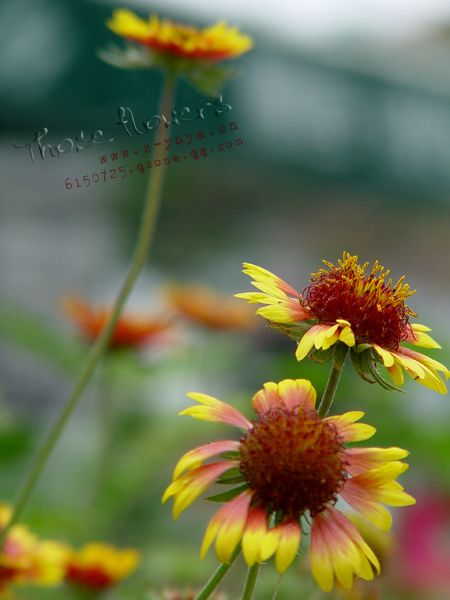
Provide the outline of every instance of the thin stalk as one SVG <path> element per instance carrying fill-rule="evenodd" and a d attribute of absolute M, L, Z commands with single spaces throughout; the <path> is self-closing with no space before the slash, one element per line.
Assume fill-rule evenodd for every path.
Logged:
<path fill-rule="evenodd" d="M 326 388 L 323 395 L 317 412 L 319 417 L 323 418 L 327 416 L 334 398 L 344 364 L 348 351 L 348 347 L 343 343 L 336 347 L 333 357 L 333 365 L 329 377 Z"/>
<path fill-rule="evenodd" d="M 157 134 L 155 145 L 156 149 L 154 160 L 161 160 L 161 166 L 153 171 L 147 186 L 141 222 L 133 256 L 125 279 L 114 304 L 109 321 L 91 349 L 70 397 L 46 438 L 32 465 L 31 469 L 18 494 L 11 519 L 0 535 L 0 549 L 9 530 L 19 519 L 32 493 L 42 471 L 50 455 L 77 403 L 101 358 L 107 349 L 120 314 L 137 278 L 145 263 L 153 240 L 160 204 L 165 171 L 163 157 L 164 149 L 163 142 L 165 133 L 161 127 Z M 160 105 L 160 114 L 166 115 L 170 114 L 175 88 L 175 76 L 169 73 L 166 77 Z"/>
<path fill-rule="evenodd" d="M 254 567 L 249 567 L 247 573 L 247 578 L 245 581 L 244 589 L 242 593 L 241 600 L 252 600 L 255 589 L 256 581 L 258 578 L 259 568 L 260 570 L 261 566 L 258 562 L 252 566 Z"/>
<path fill-rule="evenodd" d="M 206 600 L 212 593 L 218 585 L 230 568 L 236 559 L 239 554 L 241 549 L 239 545 L 234 552 L 230 560 L 230 563 L 223 563 L 219 566 L 200 592 L 196 597 L 195 600 Z"/>
<path fill-rule="evenodd" d="M 276 599 L 281 582 L 283 577 L 283 572 L 279 577 L 273 594 L 271 600 L 276 600 Z"/>
<path fill-rule="evenodd" d="M 98 423 L 99 441 L 98 463 L 96 465 L 92 496 L 92 506 L 95 507 L 102 494 L 106 482 L 109 474 L 110 460 L 113 448 L 115 423 L 114 398 L 111 392 L 112 388 L 111 384 L 110 367 L 106 359 L 99 367 L 103 367 L 100 372 L 96 415 Z M 103 358 L 107 359 L 108 355 Z"/>
<path fill-rule="evenodd" d="M 261 564 L 257 563 L 251 567 L 249 567 L 245 584 L 242 596 L 241 595 L 241 600 L 252 600 L 254 590 L 256 583 Z"/>

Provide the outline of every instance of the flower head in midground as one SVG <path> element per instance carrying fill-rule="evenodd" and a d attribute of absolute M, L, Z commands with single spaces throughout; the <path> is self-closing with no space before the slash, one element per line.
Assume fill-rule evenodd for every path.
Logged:
<path fill-rule="evenodd" d="M 157 345 L 165 343 L 170 339 L 170 330 L 172 321 L 160 315 L 149 316 L 135 313 L 125 312 L 119 318 L 114 330 L 110 343 L 110 348 L 125 348 L 134 349 L 149 345 Z M 64 298 L 62 306 L 64 312 L 75 324 L 83 337 L 89 342 L 94 342 L 101 333 L 109 321 L 113 309 L 108 306 L 93 306 L 81 297 L 71 296 Z"/>
<path fill-rule="evenodd" d="M 251 309 L 225 294 L 221 294 L 202 284 L 183 285 L 174 283 L 167 286 L 165 291 L 168 305 L 179 315 L 192 322 L 212 330 L 231 331 L 239 331 L 253 329 L 254 321 Z"/>
<path fill-rule="evenodd" d="M 85 545 L 79 550 L 72 550 L 68 553 L 66 563 L 66 581 L 76 586 L 92 591 L 99 591 L 107 589 L 115 585 L 135 571 L 141 560 L 141 554 L 136 549 L 120 549 L 107 544 L 92 542 Z"/>
<path fill-rule="evenodd" d="M 404 383 L 403 370 L 414 379 L 425 386 L 443 393 L 448 391 L 438 372 L 443 372 L 447 379 L 450 373 L 445 366 L 423 354 L 404 346 L 403 342 L 427 348 L 441 348 L 426 332 L 431 330 L 423 325 L 410 323 L 410 317 L 418 316 L 405 304 L 406 299 L 413 294 L 401 278 L 394 286 L 391 279 L 387 279 L 389 273 L 376 262 L 370 273 L 366 273 L 367 263 L 362 266 L 358 265 L 356 256 L 345 254 L 337 267 L 325 261 L 328 269 L 322 269 L 311 277 L 310 283 L 301 294 L 274 274 L 258 266 L 244 263 L 244 272 L 253 278 L 252 284 L 260 291 L 237 294 L 251 303 L 266 304 L 256 312 L 267 319 L 271 328 L 284 333 L 299 343 L 295 354 L 299 361 L 308 356 L 321 363 L 329 361 L 337 346 L 344 345 L 350 349 L 351 360 L 357 372 L 367 381 L 376 382 L 389 389 L 396 389 L 393 385 L 382 378 L 376 365 L 382 364 L 386 367 L 392 380 L 397 387 Z"/>
<path fill-rule="evenodd" d="M 212 499 L 225 502 L 212 519 L 207 528 L 201 551 L 202 558 L 214 540 L 217 555 L 220 561 L 228 563 L 240 540 L 244 557 L 249 566 L 263 562 L 274 554 L 276 568 L 281 574 L 289 567 L 299 550 L 303 523 L 310 527 L 310 558 L 313 575 L 320 586 L 326 591 L 332 590 L 334 575 L 344 588 L 351 589 L 354 575 L 370 581 L 379 569 L 379 562 L 354 525 L 335 505 L 339 497 L 346 501 L 352 508 L 379 528 L 387 530 L 391 527 L 391 515 L 384 505 L 403 506 L 415 503 L 395 479 L 408 468 L 400 460 L 409 454 L 400 448 L 347 448 L 345 444 L 368 439 L 375 433 L 374 427 L 356 422 L 365 414 L 357 411 L 321 419 L 315 410 L 316 392 L 309 380 L 299 379 L 266 384 L 253 398 L 252 405 L 259 417 L 252 422 L 234 408 L 212 397 L 197 392 L 188 395 L 199 403 L 181 412 L 202 420 L 224 423 L 241 429 L 245 432 L 239 441 L 225 440 L 207 444 L 190 451 L 181 458 L 174 471 L 173 481 L 164 494 L 163 501 L 174 495 L 174 519 L 211 485 L 218 482 L 235 486 Z M 208 459 L 215 459 L 207 464 L 201 464 Z"/>
<path fill-rule="evenodd" d="M 251 37 L 242 33 L 235 27 L 231 27 L 222 21 L 203 29 L 159 18 L 155 13 L 144 19 L 127 9 L 116 9 L 106 24 L 109 29 L 126 40 L 129 44 L 126 50 L 113 47 L 101 53 L 100 57 L 116 66 L 129 68 L 136 67 L 146 68 L 158 66 L 175 73 L 182 73 L 204 92 L 214 96 L 223 83 L 233 72 L 217 64 L 223 61 L 237 58 L 252 48 L 253 44 Z"/>

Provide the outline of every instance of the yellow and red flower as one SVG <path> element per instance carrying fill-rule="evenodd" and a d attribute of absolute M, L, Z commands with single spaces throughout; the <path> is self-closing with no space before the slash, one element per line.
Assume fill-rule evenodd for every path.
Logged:
<path fill-rule="evenodd" d="M 87 544 L 77 551 L 70 551 L 67 556 L 66 567 L 66 581 L 77 586 L 93 591 L 98 591 L 106 589 L 116 584 L 135 571 L 141 560 L 140 553 L 133 549 L 118 549 L 113 546 L 94 542 Z"/>
<path fill-rule="evenodd" d="M 380 376 L 377 370 L 377 363 L 384 364 L 396 386 L 401 386 L 404 381 L 402 368 L 415 380 L 427 387 L 447 394 L 447 389 L 438 372 L 443 372 L 447 380 L 450 372 L 444 365 L 416 351 L 404 346 L 403 342 L 427 348 L 441 348 L 427 333 L 430 329 L 423 325 L 410 323 L 409 318 L 417 316 L 404 302 L 412 293 L 402 278 L 392 287 L 392 279 L 386 280 L 389 273 L 376 262 L 370 274 L 365 273 L 368 262 L 361 267 L 357 263 L 357 257 L 345 253 L 338 267 L 324 260 L 329 270 L 322 269 L 311 277 L 310 285 L 301 294 L 274 274 L 258 266 L 244 263 L 244 272 L 253 278 L 252 284 L 260 291 L 236 294 L 252 303 L 266 304 L 256 312 L 267 319 L 272 328 L 282 332 L 298 342 L 296 356 L 299 361 L 309 355 L 320 363 L 331 359 L 334 345 L 340 343 L 350 348 L 350 354 L 354 368 L 363 378 L 371 382 L 377 382 L 389 389 L 395 388 Z"/>
<path fill-rule="evenodd" d="M 147 317 L 125 313 L 120 316 L 111 339 L 110 348 L 136 348 L 147 344 L 164 342 L 168 339 L 167 334 L 172 322 L 166 318 L 160 317 Z M 104 306 L 97 308 L 92 306 L 80 297 L 66 297 L 63 302 L 63 311 L 71 318 L 87 341 L 94 342 L 103 330 L 111 316 L 111 308 Z"/>
<path fill-rule="evenodd" d="M 45 587 L 58 585 L 64 580 L 64 563 L 66 555 L 66 546 L 57 542 L 48 540 L 40 540 L 23 525 L 17 524 L 12 527 L 7 535 L 0 553 L 0 592 L 7 590 L 9 585 L 25 585 Z M 2 504 L 0 508 L 0 529 L 2 529 L 10 519 L 12 512 L 10 507 Z"/>
<path fill-rule="evenodd" d="M 199 403 L 181 412 L 202 420 L 224 423 L 245 430 L 240 441 L 222 440 L 201 446 L 185 454 L 176 465 L 173 478 L 163 497 L 163 502 L 174 495 L 174 519 L 212 484 L 229 482 L 238 486 L 210 499 L 225 502 L 209 523 L 201 549 L 202 558 L 214 540 L 217 556 L 221 562 L 229 562 L 240 540 L 244 557 L 249 566 L 265 561 L 274 554 L 276 569 L 283 574 L 298 553 L 303 525 L 310 528 L 310 558 L 313 575 L 323 590 L 331 591 L 335 577 L 346 590 L 352 587 L 354 575 L 370 581 L 374 576 L 374 569 L 379 571 L 379 562 L 354 525 L 335 505 L 339 496 L 357 512 L 381 529 L 388 530 L 391 525 L 391 515 L 384 505 L 405 506 L 415 502 L 395 479 L 408 468 L 400 460 L 409 454 L 401 448 L 347 448 L 344 444 L 368 439 L 374 434 L 375 428 L 357 422 L 365 413 L 356 411 L 321 419 L 315 410 L 316 392 L 309 380 L 299 379 L 266 384 L 253 398 L 252 405 L 260 419 L 251 422 L 236 409 L 210 396 L 193 392 L 187 395 Z M 224 459 L 206 464 L 201 463 L 218 456 Z"/>
<path fill-rule="evenodd" d="M 253 40 L 247 35 L 242 35 L 236 27 L 230 27 L 224 22 L 219 22 L 212 26 L 202 29 L 166 20 L 160 20 L 157 15 L 153 14 L 146 20 L 141 18 L 128 9 L 118 9 L 113 12 L 112 18 L 107 21 L 107 26 L 118 35 L 161 54 L 198 61 L 215 62 L 237 57 L 251 49 Z"/>
<path fill-rule="evenodd" d="M 252 328 L 254 322 L 252 311 L 227 296 L 222 295 L 203 285 L 187 285 L 173 284 L 166 287 L 166 295 L 168 303 L 179 315 L 196 323 L 212 329 L 225 330 L 244 330 Z"/>
<path fill-rule="evenodd" d="M 146 21 L 127 9 L 117 9 L 106 23 L 109 29 L 127 40 L 128 44 L 126 50 L 112 46 L 106 51 L 101 51 L 99 57 L 117 67 L 130 68 L 147 68 L 160 67 L 174 74 L 184 74 L 192 84 L 205 94 L 213 96 L 218 95 L 223 84 L 234 73 L 231 69 L 218 64 L 222 61 L 236 58 L 251 49 L 253 45 L 251 37 L 242 33 L 235 27 L 231 27 L 222 21 L 203 29 L 170 21 L 166 19 L 161 20 L 153 13 Z"/>

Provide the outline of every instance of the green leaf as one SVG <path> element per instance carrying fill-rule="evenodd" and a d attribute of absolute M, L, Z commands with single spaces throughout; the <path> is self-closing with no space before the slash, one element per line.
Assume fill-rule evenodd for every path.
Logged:
<path fill-rule="evenodd" d="M 234 76 L 236 72 L 234 68 L 216 65 L 210 66 L 200 65 L 202 66 L 195 66 L 186 73 L 186 77 L 193 86 L 206 95 L 213 97 L 218 97 L 222 88 L 229 79 Z"/>
<path fill-rule="evenodd" d="M 156 66 L 153 54 L 146 49 L 135 45 L 127 44 L 125 49 L 119 47 L 113 44 L 109 44 L 107 48 L 98 50 L 97 54 L 98 58 L 111 65 L 120 68 L 138 68 L 145 68 L 143 69 L 151 68 Z"/>
<path fill-rule="evenodd" d="M 350 355 L 351 361 L 354 368 L 358 375 L 365 381 L 372 384 L 376 383 L 376 381 L 368 377 L 367 369 L 364 367 L 367 366 L 367 360 L 364 354 L 358 353 L 351 348 Z"/>
<path fill-rule="evenodd" d="M 305 334 L 317 321 L 311 320 L 305 321 L 298 323 L 278 323 L 268 320 L 268 328 L 272 330 L 280 332 L 284 334 L 288 337 L 298 342 L 302 339 Z"/>
<path fill-rule="evenodd" d="M 233 467 L 233 468 L 224 473 L 217 481 L 217 483 L 222 484 L 229 484 L 243 481 L 244 479 L 238 467 Z"/>
<path fill-rule="evenodd" d="M 231 500 L 247 489 L 248 489 L 247 483 L 222 493 L 216 494 L 212 496 L 207 497 L 206 500 L 213 502 L 227 502 Z"/>
<path fill-rule="evenodd" d="M 379 374 L 375 363 L 369 359 L 367 362 L 369 368 L 372 375 L 376 381 L 378 383 L 385 389 L 389 391 L 395 391 L 403 393 L 401 389 L 387 381 Z"/>
<path fill-rule="evenodd" d="M 364 344 L 358 344 L 358 346 L 352 350 L 357 353 L 361 353 L 367 350 L 372 350 L 372 348 L 371 344 L 367 344 L 363 343 Z"/>
<path fill-rule="evenodd" d="M 326 350 L 315 349 L 309 356 L 314 362 L 321 364 L 325 364 L 330 361 L 333 357 L 333 347 L 331 347 Z"/>

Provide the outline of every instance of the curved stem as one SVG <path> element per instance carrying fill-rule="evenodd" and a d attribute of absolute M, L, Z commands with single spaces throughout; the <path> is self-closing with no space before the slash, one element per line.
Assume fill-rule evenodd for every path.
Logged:
<path fill-rule="evenodd" d="M 97 401 L 97 414 L 99 443 L 98 462 L 95 466 L 94 472 L 95 474 L 93 486 L 91 503 L 94 508 L 102 494 L 103 489 L 108 478 L 110 463 L 113 447 L 113 442 L 115 423 L 114 397 L 111 392 L 111 379 L 109 366 L 107 360 L 103 360 L 99 367 L 99 385 Z M 108 359 L 107 354 L 102 358 Z"/>
<path fill-rule="evenodd" d="M 271 600 L 276 600 L 276 599 L 281 582 L 283 577 L 283 572 L 279 577 L 273 594 Z"/>
<path fill-rule="evenodd" d="M 257 578 L 261 564 L 257 563 L 251 567 L 249 567 L 245 584 L 242 596 L 241 595 L 241 600 L 252 600 Z"/>
<path fill-rule="evenodd" d="M 326 388 L 323 395 L 317 412 L 319 417 L 323 418 L 327 416 L 334 398 L 344 364 L 348 351 L 348 346 L 342 343 L 342 344 L 337 345 L 333 354 L 333 366 L 329 376 Z"/>
<path fill-rule="evenodd" d="M 195 600 L 206 600 L 212 593 L 228 571 L 236 559 L 239 554 L 241 549 L 239 544 L 231 558 L 229 563 L 223 563 L 219 566 L 200 592 L 196 597 Z"/>
<path fill-rule="evenodd" d="M 165 170 L 162 158 L 164 151 L 163 141 L 165 133 L 162 127 L 158 132 L 155 144 L 155 161 L 159 158 L 162 165 L 153 171 L 147 186 L 141 223 L 132 259 L 125 279 L 114 304 L 109 321 L 91 349 L 72 393 L 37 455 L 28 475 L 18 495 L 10 521 L 0 534 L 0 548 L 3 543 L 9 529 L 17 522 L 23 511 L 45 465 L 53 449 L 102 356 L 107 349 L 115 327 L 126 300 L 130 293 L 137 278 L 145 263 L 153 240 L 160 203 Z M 167 73 L 160 105 L 160 114 L 170 114 L 175 86 L 175 78 L 173 74 Z"/>

